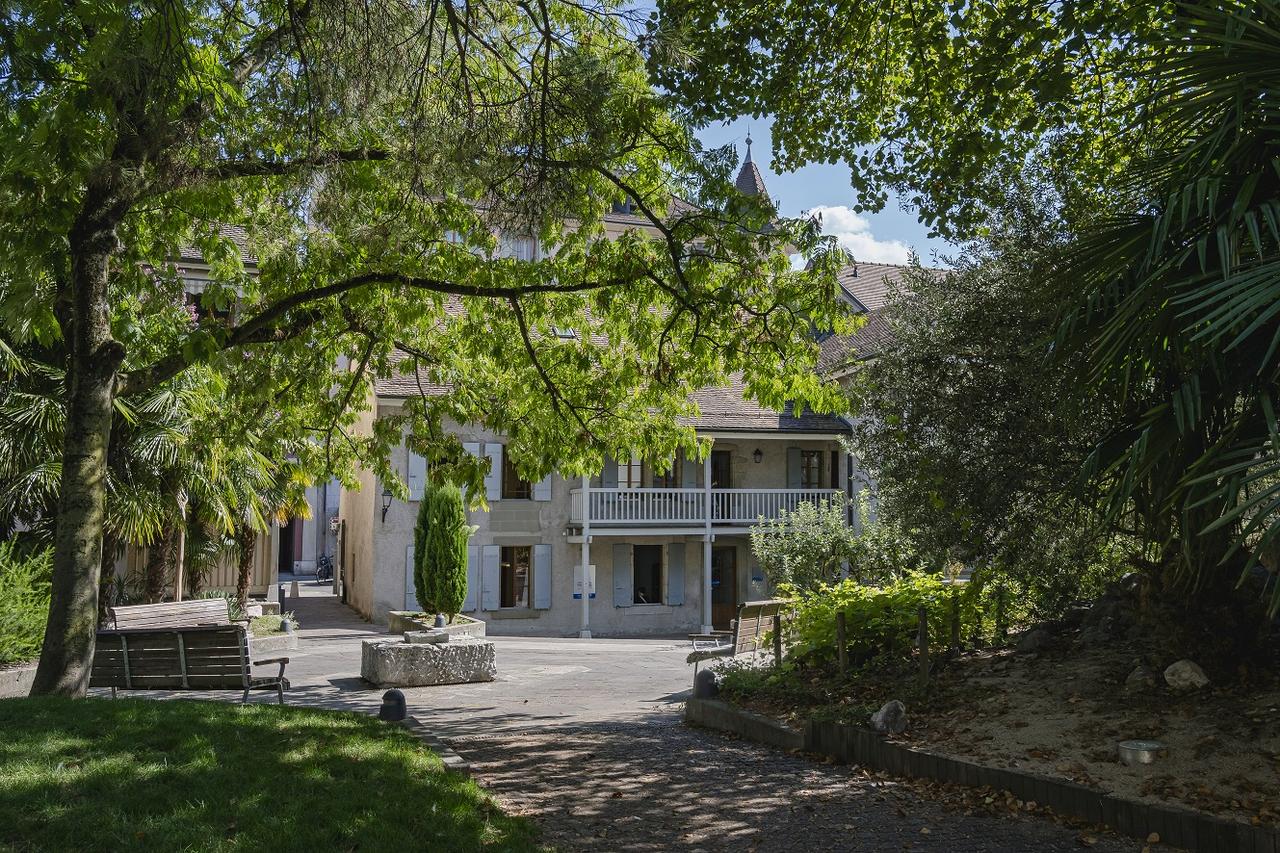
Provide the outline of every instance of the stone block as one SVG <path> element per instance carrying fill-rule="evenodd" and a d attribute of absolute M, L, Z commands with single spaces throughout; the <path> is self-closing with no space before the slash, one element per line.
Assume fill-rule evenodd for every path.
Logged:
<path fill-rule="evenodd" d="M 448 632 L 441 629 L 434 630 L 414 631 L 405 632 L 403 641 L 407 643 L 426 644 L 438 644 L 450 642 L 450 636 Z"/>
<path fill-rule="evenodd" d="M 468 638 L 455 638 L 446 643 L 420 643 L 402 642 L 398 639 L 364 640 L 362 646 L 361 676 L 379 687 L 397 686 L 406 687 L 493 681 L 496 676 L 496 658 L 493 642 Z"/>

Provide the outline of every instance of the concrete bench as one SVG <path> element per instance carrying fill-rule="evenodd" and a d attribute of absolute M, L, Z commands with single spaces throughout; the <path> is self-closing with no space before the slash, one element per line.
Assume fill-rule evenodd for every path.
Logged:
<path fill-rule="evenodd" d="M 194 599 L 185 601 L 111 607 L 108 612 L 114 629 L 123 630 L 218 625 L 229 625 L 248 620 L 232 620 L 230 616 L 230 605 L 225 597 Z"/>
<path fill-rule="evenodd" d="M 251 661 L 246 630 L 240 625 L 196 626 L 99 631 L 90 677 L 90 687 L 110 687 L 114 698 L 118 690 L 243 690 L 242 702 L 247 702 L 250 689 L 276 689 L 279 703 L 283 704 L 288 682 L 284 675 L 289 658 L 279 657 Z M 255 677 L 251 667 L 262 664 L 280 664 L 275 676 Z"/>
<path fill-rule="evenodd" d="M 740 604 L 729 631 L 718 631 L 688 635 L 695 649 L 687 656 L 687 662 L 695 665 L 695 678 L 700 661 L 722 658 L 730 658 L 760 652 L 766 632 L 773 630 L 773 648 L 776 666 L 781 664 L 781 628 L 784 613 L 790 612 L 792 601 L 780 599 L 764 600 Z"/>

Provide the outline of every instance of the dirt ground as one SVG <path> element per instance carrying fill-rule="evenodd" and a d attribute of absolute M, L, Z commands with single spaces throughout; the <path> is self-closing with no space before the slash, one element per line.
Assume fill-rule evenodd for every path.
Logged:
<path fill-rule="evenodd" d="M 1168 803 L 1264 825 L 1280 825 L 1280 680 L 1273 673 L 1189 693 L 1175 693 L 1159 677 L 1170 661 L 1139 660 L 1134 649 L 1122 643 L 1085 647 L 1068 634 L 1037 654 L 1019 654 L 1009 650 L 966 653 L 945 665 L 936 675 L 925 700 L 905 697 L 910 727 L 900 740 L 995 766 L 1015 768 L 1073 781 L 1133 799 Z M 892 682 L 855 682 L 825 707 L 826 714 L 846 702 L 851 722 L 859 708 L 896 698 Z M 1153 765 L 1130 767 L 1118 761 L 1117 743 L 1129 739 L 1159 740 L 1168 750 Z M 1139 692 L 1126 690 L 1125 680 L 1139 662 L 1153 669 L 1160 683 Z M 795 722 L 813 710 L 748 699 L 745 704 Z"/>

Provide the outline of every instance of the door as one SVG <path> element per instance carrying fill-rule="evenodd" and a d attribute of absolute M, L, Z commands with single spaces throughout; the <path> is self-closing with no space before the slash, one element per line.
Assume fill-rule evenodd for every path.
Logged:
<path fill-rule="evenodd" d="M 732 489 L 731 478 L 731 452 L 727 450 L 712 450 L 710 457 L 711 489 Z M 713 495 L 712 519 L 719 519 L 728 517 L 730 497 L 726 495 Z"/>
<path fill-rule="evenodd" d="M 712 599 L 712 621 L 714 629 L 729 630 L 731 621 L 735 618 L 737 606 L 737 550 L 735 546 L 712 547 L 711 573 Z"/>

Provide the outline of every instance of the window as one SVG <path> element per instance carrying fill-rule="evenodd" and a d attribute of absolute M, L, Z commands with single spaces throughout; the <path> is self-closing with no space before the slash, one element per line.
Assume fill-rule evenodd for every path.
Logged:
<path fill-rule="evenodd" d="M 518 236 L 504 235 L 502 239 L 502 253 L 517 260 L 530 262 L 537 260 L 537 242 L 534 238 L 527 236 Z"/>
<path fill-rule="evenodd" d="M 529 608 L 529 584 L 531 569 L 531 546 L 503 546 L 500 551 L 500 608 Z"/>
<path fill-rule="evenodd" d="M 823 452 L 819 450 L 801 450 L 801 487 L 805 489 L 817 489 L 824 488 L 823 481 Z"/>
<path fill-rule="evenodd" d="M 520 477 L 509 455 L 504 454 L 503 463 L 501 495 L 502 499 L 531 499 L 532 487 L 530 482 Z"/>
<path fill-rule="evenodd" d="M 634 545 L 633 550 L 633 603 L 638 605 L 645 604 L 661 604 L 663 600 L 663 547 L 659 545 Z"/>
<path fill-rule="evenodd" d="M 652 477 L 654 488 L 679 488 L 681 485 L 682 457 L 677 456 L 672 462 L 666 473 L 660 474 L 655 470 Z"/>
<path fill-rule="evenodd" d="M 641 460 L 636 456 L 627 461 L 619 461 L 618 466 L 618 488 L 631 489 L 640 488 L 642 484 L 641 480 L 642 466 Z"/>

